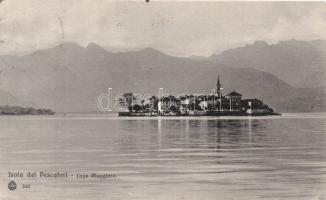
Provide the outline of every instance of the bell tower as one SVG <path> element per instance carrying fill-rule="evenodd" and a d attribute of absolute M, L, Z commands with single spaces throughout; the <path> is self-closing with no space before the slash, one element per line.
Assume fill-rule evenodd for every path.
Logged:
<path fill-rule="evenodd" d="M 220 81 L 219 76 L 218 77 L 216 85 L 216 93 L 220 98 L 221 92 L 221 87 L 222 89 Z"/>

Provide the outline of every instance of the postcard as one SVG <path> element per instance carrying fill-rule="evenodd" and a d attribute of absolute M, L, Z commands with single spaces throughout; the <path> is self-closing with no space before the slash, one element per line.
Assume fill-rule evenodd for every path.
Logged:
<path fill-rule="evenodd" d="M 80 199 L 101 200 L 256 200 L 261 199 L 300 200 L 326 200 L 326 194 L 326 74 L 326 4 L 322 2 L 251 1 L 247 2 L 134 0 L 130 1 L 110 0 L 61 0 L 57 1 L 29 0 L 22 1 L 0 0 L 0 200 L 37 200 Z"/>

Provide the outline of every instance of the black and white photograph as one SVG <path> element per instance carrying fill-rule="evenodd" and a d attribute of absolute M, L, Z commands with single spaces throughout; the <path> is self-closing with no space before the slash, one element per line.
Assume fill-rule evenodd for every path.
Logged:
<path fill-rule="evenodd" d="M 248 1 L 124 0 L 0 0 L 0 200 L 74 200 L 78 199 L 97 200 L 321 200 L 326 200 L 326 3 L 322 1 Z"/>

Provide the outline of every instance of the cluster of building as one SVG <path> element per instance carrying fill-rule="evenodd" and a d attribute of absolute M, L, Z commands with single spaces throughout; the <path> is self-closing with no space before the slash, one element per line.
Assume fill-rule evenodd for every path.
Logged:
<path fill-rule="evenodd" d="M 183 95 L 176 97 L 172 95 L 161 96 L 160 98 L 153 96 L 146 101 L 142 101 L 141 105 L 132 103 L 136 101 L 128 101 L 128 111 L 118 113 L 121 116 L 195 116 L 210 116 L 233 115 L 268 115 L 275 114 L 271 108 L 258 99 L 242 99 L 242 94 L 235 91 L 233 91 L 225 95 L 222 94 L 222 86 L 218 77 L 216 85 L 216 89 L 213 90 L 212 94 L 202 95 Z M 132 93 L 131 98 L 132 100 Z"/>

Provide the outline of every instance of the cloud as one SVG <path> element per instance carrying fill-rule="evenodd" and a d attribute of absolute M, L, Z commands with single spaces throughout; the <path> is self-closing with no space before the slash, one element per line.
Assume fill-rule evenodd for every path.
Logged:
<path fill-rule="evenodd" d="M 131 2 L 97 0 L 96 3 L 91 0 L 50 1 L 46 0 L 32 0 L 28 1 L 4 1 L 0 8 L 1 17 L 0 26 L 0 39 L 7 41 L 0 48 L 0 54 L 20 52 L 28 52 L 42 48 L 48 48 L 66 41 L 78 42 L 81 46 L 93 42 L 112 49 L 120 49 L 154 47 L 170 54 L 185 56 L 194 54 L 199 55 L 209 55 L 218 51 L 252 42 L 256 40 L 265 40 L 271 43 L 292 38 L 305 40 L 316 39 L 326 39 L 326 23 L 325 4 L 321 2 L 257 2 L 253 3 L 225 2 Z"/>

